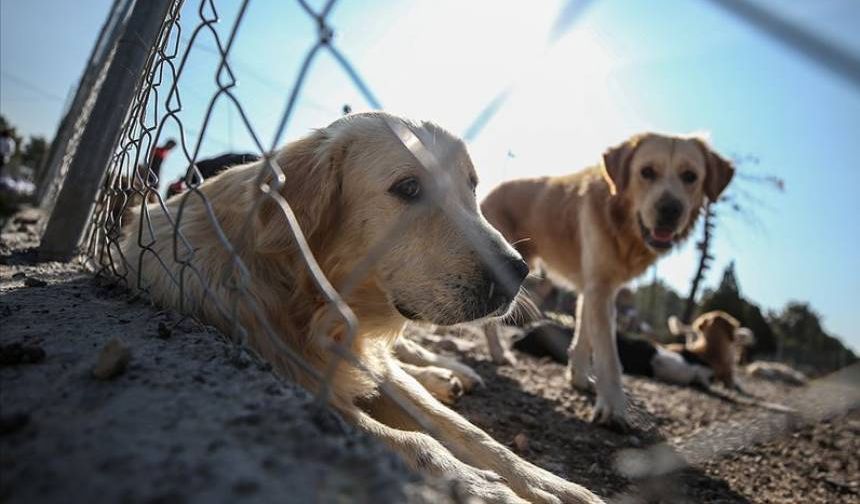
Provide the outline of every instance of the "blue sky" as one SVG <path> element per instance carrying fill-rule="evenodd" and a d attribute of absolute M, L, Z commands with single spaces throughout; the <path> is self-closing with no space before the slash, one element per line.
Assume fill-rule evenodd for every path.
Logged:
<path fill-rule="evenodd" d="M 561 39 L 547 43 L 561 3 L 428 0 L 397 2 L 343 0 L 336 6 L 330 21 L 336 32 L 335 42 L 356 67 L 388 111 L 433 120 L 461 135 L 492 97 L 510 87 L 507 101 L 470 146 L 481 180 L 480 196 L 503 180 L 524 176 L 570 172 L 598 161 L 601 150 L 642 129 L 676 132 L 707 131 L 715 147 L 725 155 L 755 156 L 761 163 L 740 168 L 750 174 L 775 174 L 787 182 L 784 194 L 738 180 L 736 186 L 754 193 L 762 202 L 754 207 L 759 224 L 724 215 L 716 233 L 716 262 L 705 283 L 713 287 L 727 261 L 734 260 L 744 294 L 771 310 L 790 300 L 807 300 L 823 314 L 826 328 L 860 349 L 856 295 L 860 285 L 857 252 L 860 248 L 857 144 L 860 139 L 860 91 L 705 1 L 596 2 Z M 0 111 L 24 132 L 52 136 L 68 93 L 75 84 L 111 1 L 5 0 L 0 5 Z M 251 1 L 231 55 L 239 80 L 236 95 L 265 145 L 270 146 L 297 69 L 317 30 L 294 2 Z M 359 111 L 369 107 L 331 57 L 324 53 L 313 65 L 297 108 L 279 144 L 338 118 L 343 103 Z M 860 3 L 850 0 L 760 1 L 845 47 L 860 54 Z M 193 150 L 213 86 L 214 58 L 212 37 L 204 33 L 195 45 L 181 81 L 184 129 L 189 150 Z M 233 150 L 254 150 L 236 111 L 225 101 L 218 101 L 200 149 L 202 156 Z M 691 242 L 659 263 L 656 273 L 684 293 L 696 264 Z M 226 37 L 238 2 L 220 1 L 218 32 Z M 183 156 L 177 152 L 165 163 L 166 176 L 174 178 L 187 167 Z M 199 1 L 191 0 L 184 10 L 183 37 L 189 37 Z M 177 125 L 169 121 L 163 135 L 180 137 Z"/>

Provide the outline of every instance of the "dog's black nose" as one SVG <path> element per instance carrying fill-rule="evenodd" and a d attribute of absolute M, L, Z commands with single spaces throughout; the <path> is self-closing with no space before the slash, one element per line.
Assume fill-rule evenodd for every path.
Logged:
<path fill-rule="evenodd" d="M 508 259 L 508 268 L 512 273 L 514 278 L 520 283 L 525 279 L 529 272 L 529 266 L 521 257 L 515 256 Z"/>
<path fill-rule="evenodd" d="M 672 228 L 676 227 L 684 209 L 682 202 L 672 197 L 662 197 L 657 204 L 657 227 L 661 227 Z"/>
<path fill-rule="evenodd" d="M 529 272 L 529 267 L 527 263 L 518 255 L 505 255 L 497 256 L 496 263 L 491 267 L 486 268 L 487 275 L 487 279 L 496 285 L 495 289 L 498 295 L 510 298 L 516 295 L 523 281 Z"/>

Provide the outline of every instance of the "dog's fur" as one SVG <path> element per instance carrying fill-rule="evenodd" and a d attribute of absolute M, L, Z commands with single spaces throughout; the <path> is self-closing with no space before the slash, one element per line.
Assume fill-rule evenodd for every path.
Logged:
<path fill-rule="evenodd" d="M 452 324 L 504 313 L 512 301 L 512 294 L 500 294 L 473 247 L 481 247 L 525 276 L 527 269 L 521 258 L 481 216 L 474 195 L 475 173 L 463 142 L 434 124 L 410 122 L 380 113 L 350 115 L 289 145 L 274 155 L 286 179 L 279 194 L 289 203 L 325 276 L 340 290 L 354 268 L 381 239 L 392 238 L 390 245 L 374 249 L 380 257 L 345 298 L 358 319 L 358 332 L 349 350 L 370 374 L 344 362 L 336 366 L 330 385 L 330 401 L 347 419 L 381 439 L 417 470 L 456 479 L 467 493 L 492 502 L 599 502 L 591 492 L 526 462 L 471 423 L 433 398 L 391 354 L 407 318 L 439 324 Z M 268 336 L 257 309 L 267 318 L 277 337 L 312 368 L 324 374 L 332 359 L 331 343 L 344 343 L 345 325 L 333 321 L 303 261 L 298 244 L 289 231 L 283 208 L 269 200 L 255 208 L 263 161 L 231 169 L 205 182 L 200 188 L 224 234 L 248 269 L 241 275 L 219 237 L 202 198 L 192 192 L 167 201 L 170 219 L 155 207 L 148 208 L 148 223 L 135 222 L 122 250 L 131 270 L 140 270 L 144 286 L 159 305 L 183 309 L 229 333 L 234 328 L 228 310 L 235 305 L 239 322 L 247 331 L 247 342 L 279 371 L 315 392 L 321 385 L 288 358 Z M 391 120 L 408 128 L 441 163 L 441 173 L 427 173 L 390 130 Z M 448 188 L 437 194 L 445 208 L 428 203 L 428 177 L 450 179 Z M 405 201 L 400 183 L 409 178 L 417 180 L 423 192 L 420 201 Z M 395 394 L 432 429 L 428 433 L 390 395 Z M 389 237 L 385 234 L 404 218 L 408 225 Z M 181 265 L 189 259 L 202 274 L 201 278 Z M 171 277 L 184 280 L 184 300 Z M 184 238 L 177 241 L 174 255 L 174 221 Z M 138 240 L 165 260 L 166 270 L 154 254 L 139 246 Z M 467 240 L 463 226 L 482 243 Z M 244 285 L 244 293 L 228 287 L 231 283 Z M 213 291 L 216 303 L 204 294 L 204 287 Z"/>
<path fill-rule="evenodd" d="M 614 297 L 620 287 L 640 274 L 674 244 L 687 237 L 705 200 L 715 201 L 733 176 L 733 167 L 699 138 L 670 136 L 648 133 L 635 136 L 603 153 L 603 164 L 570 175 L 517 180 L 501 184 L 481 203 L 484 215 L 521 253 L 533 265 L 539 259 L 558 278 L 574 284 L 578 292 L 576 338 L 570 349 L 569 373 L 573 384 L 580 388 L 589 388 L 593 353 L 597 395 L 593 419 L 602 423 L 626 424 L 626 401 L 621 384 L 621 367 L 616 346 Z M 502 348 L 491 325 L 487 332 L 490 348 Z M 496 351 L 493 359 L 503 360 L 505 356 Z"/>

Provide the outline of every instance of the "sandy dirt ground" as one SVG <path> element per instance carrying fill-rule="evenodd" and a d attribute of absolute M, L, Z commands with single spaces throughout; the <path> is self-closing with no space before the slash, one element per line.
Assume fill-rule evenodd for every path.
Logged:
<path fill-rule="evenodd" d="M 456 330 L 456 339 L 447 335 L 453 331 L 435 330 L 439 335 L 416 330 L 411 336 L 440 353 L 456 356 L 473 367 L 484 377 L 486 388 L 461 398 L 456 408 L 469 419 L 534 462 L 570 480 L 579 482 L 614 502 L 674 502 L 849 503 L 860 501 L 860 365 L 804 387 L 792 387 L 741 376 L 739 381 L 755 400 L 715 387 L 711 393 L 625 375 L 624 385 L 631 402 L 633 428 L 625 433 L 614 432 L 588 423 L 594 397 L 571 390 L 564 376 L 564 366 L 550 360 L 516 352 L 517 365 L 500 367 L 490 362 L 482 333 L 473 328 Z M 678 468 L 668 474 L 667 467 Z"/>
<path fill-rule="evenodd" d="M 212 328 L 156 309 L 126 291 L 98 281 L 72 265 L 33 262 L 39 227 L 38 214 L 27 214 L 6 224 L 0 251 L 0 502 L 456 502 L 456 483 L 425 480 L 407 470 L 396 457 L 334 415 L 318 409 L 309 394 L 277 379 L 266 369 L 224 341 Z M 480 332 L 467 328 L 454 331 L 411 329 L 410 335 L 427 346 L 467 362 L 483 376 L 487 387 L 461 398 L 455 409 L 527 458 L 616 502 L 860 502 L 860 394 L 857 368 L 807 387 L 795 388 L 743 378 L 743 385 L 761 400 L 790 406 L 794 413 L 778 412 L 721 390 L 713 394 L 625 376 L 625 385 L 633 405 L 634 430 L 620 434 L 587 423 L 593 397 L 569 390 L 561 365 L 519 353 L 516 366 L 498 367 L 489 362 Z M 129 364 L 110 379 L 95 379 L 93 369 L 103 345 L 117 336 L 130 352 Z"/>
<path fill-rule="evenodd" d="M 0 446 L 0 502 L 18 503 L 175 502 L 447 502 L 449 488 L 442 482 L 425 483 L 374 440 L 357 432 L 327 409 L 320 410 L 309 394 L 274 377 L 272 373 L 225 341 L 213 328 L 156 309 L 125 291 L 100 282 L 73 266 L 56 263 L 31 264 L 37 229 L 25 220 L 8 224 L 0 254 Z M 92 373 L 103 345 L 118 336 L 131 353 L 126 369 L 113 379 L 97 380 Z"/>

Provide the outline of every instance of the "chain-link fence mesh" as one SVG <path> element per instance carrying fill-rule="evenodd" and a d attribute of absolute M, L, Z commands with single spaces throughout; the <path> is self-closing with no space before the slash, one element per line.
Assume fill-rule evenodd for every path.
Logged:
<path fill-rule="evenodd" d="M 375 385 L 427 432 L 433 433 L 438 427 L 353 353 L 359 323 L 345 299 L 367 279 L 383 252 L 396 246 L 396 240 L 420 214 L 444 214 L 473 245 L 473 250 L 503 283 L 510 274 L 487 247 L 486 239 L 476 235 L 467 221 L 442 201 L 452 189 L 452 178 L 443 167 L 457 152 L 436 152 L 415 134 L 416 125 L 391 116 L 379 115 L 390 137 L 398 141 L 422 171 L 426 203 L 410 207 L 363 256 L 335 290 L 315 257 L 297 214 L 306 209 L 293 209 L 281 193 L 293 182 L 278 163 L 278 147 L 312 62 L 324 50 L 332 54 L 372 107 L 380 104 L 332 41 L 332 29 L 326 24 L 333 2 L 316 11 L 303 1 L 299 4 L 318 26 L 318 37 L 305 56 L 272 139 L 267 142 L 245 111 L 235 91 L 238 76 L 229 56 L 249 3 L 245 0 L 231 19 L 222 19 L 214 0 L 202 0 L 193 12 L 184 1 L 174 2 L 165 20 L 126 119 L 115 155 L 111 161 L 86 240 L 86 255 L 100 272 L 115 275 L 131 287 L 149 292 L 153 274 L 162 278 L 176 291 L 176 305 L 185 313 L 213 322 L 237 343 L 237 351 L 247 350 L 256 355 L 261 348 L 275 348 L 278 356 L 273 363 L 280 373 L 316 392 L 321 407 L 341 398 L 332 397 L 332 382 L 340 366 L 351 366 Z M 215 107 L 224 101 L 236 113 L 257 151 L 249 158 L 258 158 L 255 197 L 244 212 L 244 230 L 258 224 L 260 213 L 273 208 L 283 225 L 282 233 L 295 245 L 301 260 L 289 276 L 296 278 L 307 275 L 316 291 L 307 293 L 329 308 L 318 317 L 323 321 L 309 337 L 285 334 L 285 324 L 271 320 L 271 314 L 250 291 L 252 282 L 262 279 L 253 275 L 241 250 L 247 245 L 242 237 L 228 236 L 219 218 L 219 206 L 229 202 L 213 202 L 202 189 L 205 174 L 200 170 L 201 152 Z M 190 135 L 185 126 L 182 78 L 186 75 L 193 48 L 205 37 L 209 38 L 207 49 L 218 56 L 214 94 L 210 97 L 197 135 Z M 173 196 L 174 206 L 159 191 L 158 149 L 164 140 L 163 129 L 171 121 L 179 132 L 176 147 L 187 162 L 182 194 Z M 199 244 L 183 230 L 183 215 L 202 208 L 211 227 L 209 245 L 221 247 L 227 258 L 220 263 L 230 271 L 210 271 L 199 265 Z M 285 341 L 291 338 L 326 342 L 331 331 L 339 331 L 338 338 L 322 350 L 331 354 L 322 368 L 309 364 L 307 356 Z M 167 248 L 155 228 L 169 221 L 173 231 Z M 230 22 L 227 37 L 214 28 L 216 22 Z M 146 262 L 156 263 L 159 273 L 147 272 Z M 456 453 L 461 460 L 470 460 L 470 453 Z M 451 142 L 453 148 L 462 148 L 459 142 Z M 507 281 L 518 286 L 518 278 Z"/>
<path fill-rule="evenodd" d="M 390 134 L 412 158 L 427 184 L 428 203 L 411 208 L 381 235 L 337 286 L 332 284 L 314 254 L 296 212 L 282 193 L 293 182 L 278 161 L 278 150 L 286 128 L 294 114 L 312 62 L 324 52 L 330 53 L 372 109 L 381 107 L 379 100 L 335 43 L 329 19 L 335 1 L 328 1 L 317 10 L 302 0 L 298 2 L 303 12 L 316 26 L 317 35 L 303 59 L 271 137 L 263 136 L 236 91 L 241 72 L 230 58 L 250 2 L 244 0 L 230 17 L 222 17 L 216 0 L 176 1 L 170 7 L 122 128 L 119 144 L 108 169 L 85 242 L 85 254 L 99 271 L 122 279 L 129 287 L 147 291 L 151 285 L 142 263 L 156 264 L 161 276 L 176 292 L 176 305 L 187 314 L 215 320 L 237 345 L 237 352 L 265 346 L 275 348 L 282 357 L 275 365 L 281 373 L 316 392 L 321 406 L 331 401 L 331 383 L 339 366 L 350 366 L 364 374 L 429 433 L 438 427 L 363 364 L 352 351 L 359 324 L 347 300 L 376 266 L 383 252 L 391 248 L 418 214 L 434 213 L 445 216 L 471 245 L 472 251 L 490 268 L 503 287 L 510 274 L 481 236 L 443 199 L 455 183 L 444 167 L 458 155 L 456 151 L 440 152 L 420 138 L 413 124 L 387 115 L 378 116 Z M 327 310 L 311 339 L 333 341 L 324 348 L 333 355 L 324 368 L 313 367 L 295 347 L 284 343 L 283 323 L 270 319 L 270 313 L 251 292 L 255 278 L 243 252 L 244 241 L 229 238 L 223 227 L 218 207 L 200 187 L 210 173 L 200 169 L 215 108 L 227 106 L 256 149 L 247 159 L 256 159 L 255 198 L 247 203 L 243 228 L 250 228 L 264 209 L 274 210 L 283 226 L 283 232 L 298 250 L 298 265 L 313 287 L 313 294 Z M 202 114 L 190 117 L 183 105 L 183 95 L 200 92 L 184 84 L 193 58 L 200 55 L 195 48 L 218 58 L 214 78 L 215 87 Z M 207 245 L 220 247 L 227 271 L 205 270 L 198 262 L 200 245 L 183 230 L 183 217 L 190 211 L 202 211 L 211 228 Z M 170 203 L 159 191 L 166 181 L 159 180 L 160 152 L 168 135 L 166 131 L 176 132 L 176 150 L 184 161 L 185 172 Z M 619 462 L 620 470 L 634 477 L 660 477 L 680 467 L 674 458 L 655 469 L 629 453 L 629 462 Z M 858 397 L 849 394 L 849 402 L 829 403 L 820 409 L 819 417 L 856 405 Z M 695 453 L 683 453 L 689 462 L 721 452 L 706 442 L 704 448 L 690 445 Z M 169 247 L 158 241 L 157 226 L 172 225 Z M 763 429 L 770 435 L 783 431 L 786 426 L 767 424 Z M 665 461 L 665 454 L 657 449 L 647 461 Z M 65 156 L 76 155 L 72 140 Z M 229 25 L 229 30 L 215 29 L 218 23 Z M 77 120 L 86 121 L 86 106 Z M 462 460 L 469 460 L 470 453 L 461 453 Z M 574 2 L 579 13 L 584 2 Z M 325 337 L 336 331 L 339 338 Z"/>

